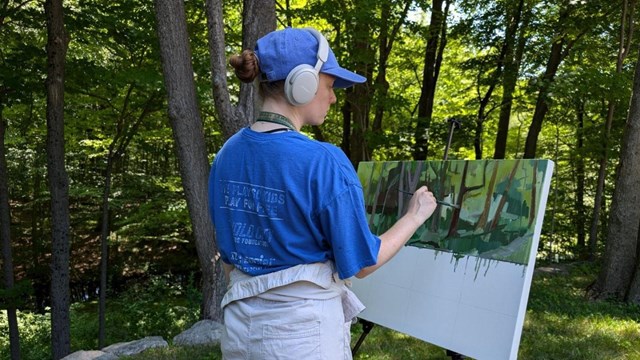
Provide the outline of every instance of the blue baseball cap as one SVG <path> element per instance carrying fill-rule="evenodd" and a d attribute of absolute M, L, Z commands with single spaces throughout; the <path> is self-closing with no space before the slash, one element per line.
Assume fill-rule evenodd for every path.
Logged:
<path fill-rule="evenodd" d="M 319 43 L 315 36 L 308 30 L 288 27 L 284 29 L 271 32 L 258 40 L 254 50 L 258 58 L 259 64 L 264 80 L 271 82 L 281 80 L 285 80 L 292 69 L 301 64 L 316 66 Z M 358 83 L 362 83 L 366 81 L 365 77 L 340 67 L 332 50 L 329 48 L 327 60 L 321 67 L 320 72 L 331 75 L 335 77 L 334 88 L 346 88 Z"/>

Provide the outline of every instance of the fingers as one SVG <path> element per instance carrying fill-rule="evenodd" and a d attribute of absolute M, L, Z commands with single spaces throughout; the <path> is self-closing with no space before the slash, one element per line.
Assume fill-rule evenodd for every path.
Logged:
<path fill-rule="evenodd" d="M 420 223 L 424 222 L 427 218 L 431 216 L 437 206 L 435 197 L 432 192 L 428 190 L 427 186 L 422 186 L 415 190 L 409 206 L 409 212 L 415 215 L 418 222 Z"/>
<path fill-rule="evenodd" d="M 426 196 L 426 198 L 429 200 L 433 200 L 435 203 L 435 197 L 432 192 L 428 190 L 427 186 L 422 186 L 413 193 L 419 196 L 421 195 Z"/>

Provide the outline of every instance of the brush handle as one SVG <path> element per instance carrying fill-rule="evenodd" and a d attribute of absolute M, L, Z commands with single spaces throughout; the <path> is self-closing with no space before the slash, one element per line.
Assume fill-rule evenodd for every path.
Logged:
<path fill-rule="evenodd" d="M 458 209 L 460 206 L 453 204 L 448 203 L 440 200 L 436 200 L 436 203 L 440 205 L 447 206 Z M 399 189 L 396 189 L 400 192 L 411 196 L 414 194 L 411 192 Z"/>

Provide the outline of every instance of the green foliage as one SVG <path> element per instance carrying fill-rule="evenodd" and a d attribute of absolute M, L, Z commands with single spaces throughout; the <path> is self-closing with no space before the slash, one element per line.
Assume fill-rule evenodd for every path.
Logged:
<path fill-rule="evenodd" d="M 166 275 L 150 277 L 147 281 L 133 283 L 118 298 L 108 299 L 106 307 L 106 344 L 130 341 L 149 336 L 161 336 L 169 341 L 176 335 L 185 330 L 199 320 L 200 295 L 193 278 L 182 278 L 176 276 Z M 24 360 L 40 360 L 50 358 L 50 314 L 48 310 L 44 315 L 27 312 L 18 312 L 18 317 L 22 355 Z M 85 302 L 71 305 L 71 325 L 72 351 L 96 349 L 98 341 L 98 302 Z M 8 322 L 5 310 L 0 315 L 0 352 L 0 360 L 9 360 L 9 353 L 8 332 Z M 205 350 L 197 349 L 196 354 Z"/>
<path fill-rule="evenodd" d="M 51 320 L 50 313 L 40 314 L 29 312 L 18 311 L 17 315 L 20 334 L 20 342 L 22 359 L 30 360 L 51 359 L 50 345 L 51 341 Z M 3 309 L 0 313 L 0 341 L 0 360 L 10 360 L 9 341 L 9 333 L 7 312 Z"/>
<path fill-rule="evenodd" d="M 161 336 L 170 339 L 191 324 L 197 321 L 197 304 L 185 302 L 186 289 L 177 283 L 177 279 L 167 276 L 153 277 L 146 282 L 133 284 L 125 293 L 107 303 L 106 328 L 107 337 L 106 344 L 129 341 L 147 336 Z M 72 333 L 79 334 L 72 345 L 76 349 L 89 349 L 97 347 L 98 328 L 97 323 L 97 302 L 74 305 L 72 323 Z"/>

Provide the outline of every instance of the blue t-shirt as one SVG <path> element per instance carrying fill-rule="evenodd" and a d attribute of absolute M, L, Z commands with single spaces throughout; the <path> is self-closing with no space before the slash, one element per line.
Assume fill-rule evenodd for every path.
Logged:
<path fill-rule="evenodd" d="M 313 140 L 297 132 L 263 134 L 247 128 L 240 131 L 229 139 L 215 157 L 209 177 L 209 205 L 222 260 L 251 275 L 260 275 L 288 268 L 297 265 L 334 260 L 339 276 L 344 279 L 356 275 L 362 268 L 376 264 L 381 240 L 370 231 L 366 218 L 361 184 L 350 162 L 341 150 L 333 145 Z"/>

